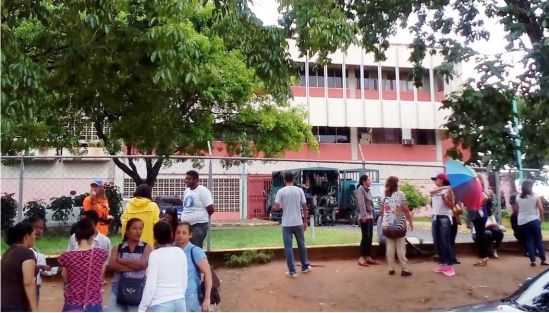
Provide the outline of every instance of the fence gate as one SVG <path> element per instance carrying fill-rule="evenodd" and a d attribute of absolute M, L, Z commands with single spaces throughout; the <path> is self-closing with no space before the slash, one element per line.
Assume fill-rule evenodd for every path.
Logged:
<path fill-rule="evenodd" d="M 268 199 L 264 196 L 270 191 L 271 183 L 271 175 L 266 175 L 252 174 L 247 176 L 247 218 L 250 219 L 256 218 L 261 219 L 267 219 L 266 201 Z"/>

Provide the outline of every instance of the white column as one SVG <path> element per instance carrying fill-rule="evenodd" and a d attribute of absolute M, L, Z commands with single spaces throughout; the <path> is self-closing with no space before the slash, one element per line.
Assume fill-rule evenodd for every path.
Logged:
<path fill-rule="evenodd" d="M 435 134 L 436 152 L 436 161 L 438 162 L 442 162 L 443 160 L 443 154 L 444 152 L 442 150 L 442 141 L 441 136 L 443 131 L 438 129 L 435 129 Z"/>
<path fill-rule="evenodd" d="M 433 108 L 434 120 L 434 129 L 437 129 L 441 126 L 437 125 L 436 126 L 437 116 L 437 111 L 438 111 L 435 104 L 435 97 L 434 76 L 433 65 L 434 63 L 433 56 L 434 55 L 430 54 L 429 70 L 430 86 L 430 90 L 431 104 Z"/>
<path fill-rule="evenodd" d="M 310 104 L 309 85 L 309 56 L 307 51 L 305 62 L 305 81 L 306 87 L 305 85 L 306 91 L 306 95 L 307 111 L 308 115 L 307 113 L 308 124 L 311 124 L 310 111 Z"/>
<path fill-rule="evenodd" d="M 357 128 L 355 127 L 350 127 L 350 141 L 352 150 L 351 153 L 352 153 L 351 156 L 352 160 L 358 160 L 358 153 L 357 149 L 358 141 L 358 135 Z"/>
<path fill-rule="evenodd" d="M 383 83 L 381 63 L 379 61 L 378 63 L 378 89 L 379 101 L 381 105 L 381 125 L 384 125 L 384 121 L 383 104 L 383 92 L 382 87 L 383 89 Z"/>
<path fill-rule="evenodd" d="M 346 64 L 346 54 L 347 53 L 343 52 L 342 59 L 342 77 L 343 97 L 344 108 L 345 120 L 345 124 L 346 128 L 348 126 L 347 109 L 347 93 Z"/>
<path fill-rule="evenodd" d="M 326 112 L 327 118 L 326 117 L 327 125 L 325 126 L 329 126 L 330 124 L 329 104 L 328 91 L 328 70 L 327 65 L 324 65 L 324 95 L 326 108 Z"/>

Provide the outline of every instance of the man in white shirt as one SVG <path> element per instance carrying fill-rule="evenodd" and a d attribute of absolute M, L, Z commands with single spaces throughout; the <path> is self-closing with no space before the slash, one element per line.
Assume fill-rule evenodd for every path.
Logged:
<path fill-rule="evenodd" d="M 307 250 L 305 245 L 304 232 L 307 227 L 307 220 L 308 208 L 306 204 L 306 200 L 305 195 L 302 189 L 294 186 L 295 175 L 291 172 L 286 172 L 284 175 L 285 186 L 278 191 L 275 198 L 275 202 L 273 206 L 273 210 L 278 211 L 283 208 L 282 221 L 282 226 L 285 255 L 287 261 L 288 271 L 286 275 L 292 278 L 297 277 L 293 253 L 292 240 L 294 235 L 299 249 L 303 273 L 307 273 L 311 271 L 310 264 L 307 257 Z M 302 216 L 303 212 L 304 220 Z"/>
<path fill-rule="evenodd" d="M 209 218 L 214 212 L 213 200 L 212 193 L 205 187 L 199 184 L 199 176 L 198 172 L 191 170 L 186 173 L 185 182 L 187 186 L 183 199 L 183 205 L 184 209 L 180 219 L 183 222 L 191 223 L 192 233 L 191 243 L 201 248 L 203 247 L 203 243 L 208 231 Z"/>

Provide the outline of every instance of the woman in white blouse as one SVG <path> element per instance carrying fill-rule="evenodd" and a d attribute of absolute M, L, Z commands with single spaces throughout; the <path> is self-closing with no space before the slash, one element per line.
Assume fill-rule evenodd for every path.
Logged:
<path fill-rule="evenodd" d="M 139 312 L 182 312 L 186 311 L 185 299 L 184 297 L 187 286 L 187 263 L 186 256 L 182 249 L 171 245 L 172 230 L 169 224 L 162 222 L 158 222 L 154 227 L 153 231 L 156 244 L 156 249 L 150 253 L 148 264 L 146 282 L 141 302 L 139 308 Z"/>

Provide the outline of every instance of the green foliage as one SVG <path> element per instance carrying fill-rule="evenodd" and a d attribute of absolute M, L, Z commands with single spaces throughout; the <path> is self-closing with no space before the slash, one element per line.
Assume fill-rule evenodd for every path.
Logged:
<path fill-rule="evenodd" d="M 73 205 L 73 201 L 71 197 L 66 196 L 62 196 L 57 198 L 52 198 L 50 203 L 47 205 L 46 209 L 54 212 L 52 215 L 52 219 L 61 223 L 66 224 L 72 215 Z"/>
<path fill-rule="evenodd" d="M 0 199 L 1 201 L 1 227 L 2 233 L 14 224 L 14 220 L 17 215 L 17 203 L 13 196 L 15 194 L 8 194 L 4 193 Z"/>
<path fill-rule="evenodd" d="M 405 195 L 410 209 L 419 208 L 425 206 L 429 202 L 429 198 L 421 192 L 419 188 L 409 182 L 405 181 L 400 185 L 400 189 Z"/>
<path fill-rule="evenodd" d="M 262 264 L 269 263 L 274 255 L 271 251 L 262 252 L 264 251 L 259 252 L 255 250 L 247 250 L 240 254 L 236 254 L 228 255 L 226 260 L 225 265 L 231 267 L 245 267 L 252 264 Z"/>
<path fill-rule="evenodd" d="M 45 223 L 47 222 L 46 217 L 46 205 L 44 201 L 42 200 L 33 200 L 26 203 L 23 208 L 24 215 L 25 219 L 28 219 L 34 216 L 37 216 L 41 218 Z"/>
<path fill-rule="evenodd" d="M 122 194 L 119 187 L 115 185 L 110 183 L 105 183 L 105 194 L 108 200 L 109 206 L 109 214 L 114 217 L 114 219 L 109 226 L 110 233 L 117 234 L 119 229 L 121 225 L 121 216 L 123 212 L 122 201 Z"/>

